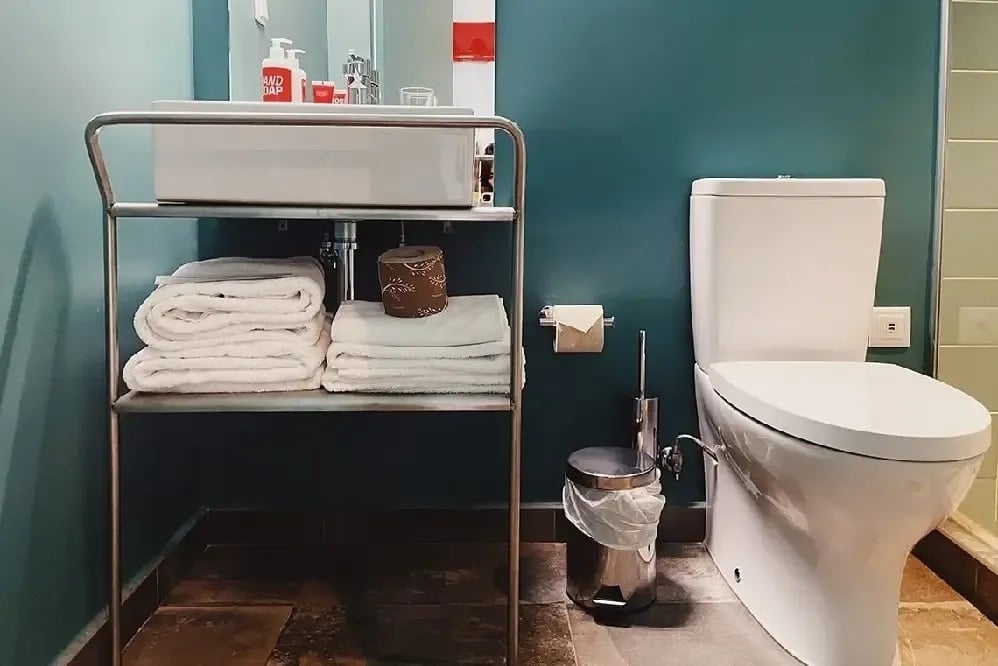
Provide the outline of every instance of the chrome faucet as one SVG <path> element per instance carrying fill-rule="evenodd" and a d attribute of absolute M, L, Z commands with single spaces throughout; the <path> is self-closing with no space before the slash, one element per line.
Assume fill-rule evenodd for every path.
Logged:
<path fill-rule="evenodd" d="M 380 104 L 381 100 L 379 76 L 377 70 L 373 67 L 370 59 L 359 56 L 354 51 L 349 51 L 347 61 L 343 64 L 342 69 L 347 85 L 347 104 Z"/>

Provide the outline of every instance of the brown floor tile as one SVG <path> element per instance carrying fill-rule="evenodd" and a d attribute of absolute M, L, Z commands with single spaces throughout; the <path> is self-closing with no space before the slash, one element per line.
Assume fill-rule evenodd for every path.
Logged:
<path fill-rule="evenodd" d="M 295 609 L 270 658 L 269 666 L 293 666 L 329 664 L 499 664 L 504 660 L 505 607 L 501 605 L 404 605 L 320 611 Z M 543 605 L 524 605 L 521 611 L 521 663 L 526 665 L 573 666 L 576 662 L 564 603 Z"/>
<path fill-rule="evenodd" d="M 342 607 L 345 601 L 343 587 L 328 579 L 320 578 L 311 578 L 304 581 L 294 603 L 295 608 L 315 609 L 320 610 Z"/>
<path fill-rule="evenodd" d="M 734 602 L 738 599 L 723 578 L 702 544 L 680 543 L 663 543 L 658 546 L 657 579 L 657 597 L 659 603 L 677 603 Z"/>
<path fill-rule="evenodd" d="M 899 642 L 903 666 L 975 666 L 998 663 L 998 628 L 968 603 L 949 603 L 944 605 L 931 605 L 915 607 L 902 607 L 899 612 Z"/>
<path fill-rule="evenodd" d="M 411 605 L 358 609 L 336 609 L 326 612 L 313 612 L 296 608 L 278 644 L 270 665 L 277 666 L 288 655 L 298 658 L 305 653 L 323 654 L 332 663 L 348 663 L 352 660 L 369 660 L 375 663 L 496 663 L 503 653 L 503 609 L 497 606 L 486 607 Z"/>
<path fill-rule="evenodd" d="M 175 666 L 179 664 L 222 666 L 258 666 L 266 661 L 290 612 L 290 607 L 163 609 L 152 616 L 125 651 L 124 662 L 125 666 Z"/>
<path fill-rule="evenodd" d="M 313 646 L 305 645 L 276 646 L 265 665 L 270 666 L 380 666 L 393 663 L 367 658 L 358 651 L 347 654 L 342 652 L 344 648 L 338 645 L 331 645 L 322 644 Z"/>
<path fill-rule="evenodd" d="M 504 544 L 477 543 L 409 544 L 391 546 L 380 552 L 360 552 L 339 555 L 340 565 L 331 569 L 324 586 L 318 581 L 310 580 L 307 589 L 311 598 L 307 605 L 372 606 L 406 604 L 477 603 L 500 603 L 506 598 L 507 576 L 506 572 L 507 552 Z M 564 545 L 553 543 L 538 544 L 524 544 L 521 550 L 521 600 L 528 603 L 550 603 L 564 601 L 565 595 Z M 328 601 L 323 604 L 322 595 L 328 595 Z"/>
<path fill-rule="evenodd" d="M 577 662 L 567 613 L 566 602 L 548 604 L 522 605 L 520 609 L 520 642 L 519 661 L 526 666 L 575 666 Z"/>
<path fill-rule="evenodd" d="M 901 603 L 912 602 L 930 602 L 963 601 L 962 597 L 944 582 L 925 565 L 914 556 L 910 556 L 906 562 L 903 574 L 900 593 L 900 599 Z"/>
<path fill-rule="evenodd" d="M 246 606 L 293 605 L 300 595 L 302 584 L 295 581 L 256 581 L 234 580 L 185 580 L 178 583 L 163 602 L 163 606 Z"/>
<path fill-rule="evenodd" d="M 713 603 L 695 604 L 671 603 L 655 605 L 646 610 L 629 616 L 615 626 L 597 624 L 589 615 L 572 610 L 572 635 L 585 637 L 575 643 L 579 663 L 595 666 L 614 666 L 621 663 L 630 666 L 657 666 L 664 663 L 705 666 L 800 666 L 798 662 L 782 650 L 739 603 Z"/>

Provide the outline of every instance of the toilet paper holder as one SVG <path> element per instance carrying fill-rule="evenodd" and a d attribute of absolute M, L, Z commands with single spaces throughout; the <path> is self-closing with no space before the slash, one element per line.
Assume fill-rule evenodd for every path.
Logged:
<path fill-rule="evenodd" d="M 557 323 L 555 319 L 550 316 L 550 306 L 545 306 L 540 310 L 539 317 L 539 325 L 542 327 L 556 327 Z M 615 316 L 603 317 L 603 324 L 604 328 L 609 328 L 614 326 L 615 320 Z"/>

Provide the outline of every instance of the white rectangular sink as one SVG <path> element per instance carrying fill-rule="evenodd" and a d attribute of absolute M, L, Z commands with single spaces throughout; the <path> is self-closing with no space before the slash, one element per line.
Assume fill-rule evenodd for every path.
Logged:
<path fill-rule="evenodd" d="M 303 205 L 327 206 L 470 207 L 473 201 L 474 129 L 432 129 L 337 127 L 157 125 L 154 130 L 154 177 L 156 198 L 162 202 Z M 472 115 L 470 108 L 205 101 L 153 101 L 155 111 L 255 112 L 324 114 L 351 113 Z"/>

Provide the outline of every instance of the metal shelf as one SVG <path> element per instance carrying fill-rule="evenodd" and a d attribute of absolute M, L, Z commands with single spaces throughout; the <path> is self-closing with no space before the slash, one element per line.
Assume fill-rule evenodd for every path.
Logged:
<path fill-rule="evenodd" d="M 89 121 L 83 133 L 104 211 L 104 263 L 109 443 L 109 634 L 112 666 L 122 666 L 121 478 L 119 414 L 124 413 L 177 412 L 342 412 L 353 411 L 408 412 L 431 411 L 496 411 L 509 413 L 509 522 L 506 639 L 506 664 L 516 666 L 518 657 L 521 440 L 523 370 L 522 357 L 523 310 L 524 218 L 526 175 L 526 144 L 524 134 L 514 122 L 502 117 L 399 115 L 387 113 L 353 114 L 193 112 L 118 112 L 98 115 Z M 510 396 L 480 395 L 409 395 L 331 394 L 320 391 L 249 394 L 145 394 L 132 392 L 119 396 L 121 366 L 118 341 L 118 218 L 222 218 L 355 221 L 374 220 L 505 223 L 512 224 L 512 267 Z M 142 202 L 116 202 L 99 137 L 103 128 L 124 125 L 184 125 L 496 129 L 508 135 L 513 144 L 513 208 L 493 207 L 464 208 L 381 208 L 243 205 Z"/>
<path fill-rule="evenodd" d="M 159 394 L 130 391 L 115 402 L 114 409 L 120 413 L 160 413 L 233 412 L 242 413 L 265 412 L 413 412 L 436 411 L 448 412 L 511 411 L 512 404 L 508 396 L 484 394 L 425 394 L 403 395 L 343 393 L 333 394 L 321 389 L 309 391 L 229 394 Z"/>
<path fill-rule="evenodd" d="M 516 221 L 516 210 L 511 207 L 435 208 L 320 207 L 312 206 L 210 204 L 192 203 L 122 203 L 113 203 L 109 212 L 116 217 L 127 218 L 235 218 L 343 221 L 393 221 L 397 220 L 420 221 L 498 223 L 510 223 Z"/>

